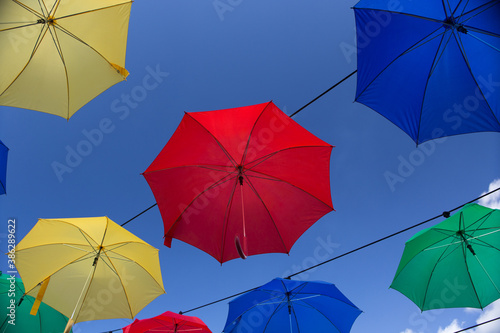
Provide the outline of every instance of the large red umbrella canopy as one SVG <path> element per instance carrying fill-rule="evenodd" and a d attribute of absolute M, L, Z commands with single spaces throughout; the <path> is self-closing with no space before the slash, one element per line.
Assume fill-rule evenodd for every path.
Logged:
<path fill-rule="evenodd" d="M 181 240 L 206 252 L 222 263 L 240 256 L 266 253 L 288 253 L 295 242 L 310 226 L 327 213 L 333 210 L 330 191 L 329 170 L 332 146 L 316 137 L 287 116 L 273 102 L 249 106 L 215 111 L 186 113 L 178 127 L 164 148 L 143 174 L 152 190 L 161 213 L 165 229 L 165 245 L 171 247 L 172 237 Z"/>
<path fill-rule="evenodd" d="M 139 320 L 136 319 L 133 323 L 123 328 L 123 333 L 134 333 L 157 332 L 163 332 L 180 333 L 184 332 L 195 333 L 212 333 L 203 321 L 197 317 L 187 316 L 168 311 L 155 317 Z"/>

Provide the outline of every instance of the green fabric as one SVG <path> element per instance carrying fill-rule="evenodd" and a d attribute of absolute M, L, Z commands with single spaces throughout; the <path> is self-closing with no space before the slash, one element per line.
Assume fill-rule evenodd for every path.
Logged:
<path fill-rule="evenodd" d="M 20 306 L 17 306 L 21 297 L 25 291 L 22 281 L 18 278 L 10 279 L 10 275 L 0 273 L 0 308 L 2 309 L 0 319 L 0 333 L 27 333 L 25 332 L 59 333 L 63 332 L 67 322 L 68 318 L 42 302 L 36 316 L 29 315 L 29 313 L 34 302 L 34 298 L 30 296 L 25 296 Z M 9 315 L 11 312 L 15 314 L 15 320 Z M 11 306 L 11 299 L 15 299 L 15 303 Z M 15 310 L 10 310 L 9 307 L 15 307 Z"/>
<path fill-rule="evenodd" d="M 464 307 L 483 308 L 492 302 L 500 298 L 500 210 L 486 208 L 477 204 L 468 204 L 455 214 L 437 225 L 419 232 L 406 242 L 403 254 L 393 281 L 390 287 L 402 293 L 413 301 L 422 311 L 431 309 Z M 473 254 L 467 245 L 471 246 Z"/>

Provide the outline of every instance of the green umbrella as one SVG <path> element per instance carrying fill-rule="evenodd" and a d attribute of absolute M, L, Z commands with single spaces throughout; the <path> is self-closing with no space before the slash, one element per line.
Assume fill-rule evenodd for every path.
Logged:
<path fill-rule="evenodd" d="M 405 248 L 394 279 L 390 287 L 401 292 L 411 300 L 423 311 L 432 309 L 465 307 L 478 308 L 483 308 L 492 302 L 500 298 L 500 210 L 486 208 L 477 204 L 468 204 L 455 214 L 437 225 L 419 232 L 406 242 Z"/>
<path fill-rule="evenodd" d="M 68 318 L 44 303 L 41 303 L 37 315 L 30 315 L 30 311 L 35 300 L 30 296 L 24 296 L 20 304 L 19 303 L 25 291 L 21 278 L 17 278 L 13 275 L 5 274 L 0 273 L 0 306 L 1 310 L 0 323 L 0 333 L 19 333 L 23 332 L 59 333 L 64 331 Z"/>

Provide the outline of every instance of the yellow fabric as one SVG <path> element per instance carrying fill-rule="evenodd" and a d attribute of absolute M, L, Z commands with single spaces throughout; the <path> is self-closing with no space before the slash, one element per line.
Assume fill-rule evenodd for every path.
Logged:
<path fill-rule="evenodd" d="M 73 318 L 75 322 L 115 318 L 132 318 L 143 308 L 159 295 L 163 294 L 164 290 L 159 262 L 158 250 L 106 217 L 94 217 L 90 218 L 40 219 L 34 227 L 19 243 L 16 248 L 16 265 L 29 295 L 36 296 L 40 288 L 39 283 L 51 275 L 51 282 L 46 291 L 43 301 L 70 318 L 77 304 L 82 290 L 87 289 Z M 100 247 L 102 247 L 95 269 L 89 283 L 85 286 L 89 273 L 94 269 L 92 265 Z"/>
<path fill-rule="evenodd" d="M 79 109 L 95 97 L 113 85 L 124 80 L 129 73 L 124 69 L 128 26 L 132 1 L 100 0 L 73 1 L 69 0 L 58 0 L 44 1 L 46 8 L 54 8 L 53 12 L 44 14 L 40 7 L 42 3 L 37 0 L 22 0 L 18 2 L 32 9 L 45 19 L 47 23 L 37 23 L 38 17 L 14 1 L 0 1 L 0 79 L 0 105 L 12 106 L 40 111 L 57 115 L 68 119 Z M 54 17 L 54 24 L 47 21 Z M 7 22 L 19 22 L 15 24 L 7 24 Z"/>
<path fill-rule="evenodd" d="M 38 292 L 34 303 L 30 312 L 31 315 L 36 315 L 38 311 L 40 305 L 43 298 L 49 282 L 50 280 L 50 275 L 48 278 L 43 281 L 40 288 Z"/>

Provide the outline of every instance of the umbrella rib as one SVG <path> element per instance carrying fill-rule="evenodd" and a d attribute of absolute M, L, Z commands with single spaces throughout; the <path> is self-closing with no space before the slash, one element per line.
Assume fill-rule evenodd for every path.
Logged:
<path fill-rule="evenodd" d="M 224 225 L 222 233 L 221 242 L 222 242 L 221 247 L 221 251 L 220 262 L 222 263 L 223 261 L 225 249 L 225 241 L 227 234 L 230 209 L 231 209 L 235 191 L 236 188 L 238 183 L 238 179 L 236 177 L 233 188 L 228 202 L 228 203 L 226 207 L 224 219 Z M 228 181 L 230 180 L 229 178 Z"/>
<path fill-rule="evenodd" d="M 65 16 L 57 17 L 57 20 L 64 19 L 71 17 L 90 13 L 108 9 L 125 5 L 130 3 L 133 1 L 125 1 L 125 2 L 109 6 L 93 9 L 77 13 L 70 14 Z"/>
<path fill-rule="evenodd" d="M 153 173 L 176 169 L 183 168 L 195 167 L 214 171 L 227 172 L 231 174 L 237 174 L 237 171 L 231 172 L 228 171 L 226 166 L 220 165 L 206 165 L 198 164 L 200 165 L 193 164 L 191 165 L 183 165 L 165 168 L 144 172 L 144 174 L 151 174 Z"/>
<path fill-rule="evenodd" d="M 38 49 L 38 48 L 42 41 L 45 36 L 48 29 L 46 29 L 42 28 L 39 35 L 36 40 L 35 45 L 29 59 L 23 68 L 12 81 L 0 94 L 1 97 L 14 83 L 26 69 L 30 63 L 34 56 L 34 55 Z"/>
<path fill-rule="evenodd" d="M 268 214 L 277 232 L 283 246 L 285 250 L 285 253 L 289 254 L 289 250 L 288 250 L 279 230 L 267 206 L 264 201 L 254 187 L 247 175 L 244 178 L 249 185 L 251 189 L 260 201 L 264 207 Z"/>
<path fill-rule="evenodd" d="M 174 227 L 180 219 L 184 213 L 198 198 L 209 190 L 210 190 L 227 182 L 231 180 L 231 178 L 228 178 L 233 174 L 228 174 L 218 180 L 213 184 L 209 187 L 200 192 L 197 196 L 193 198 L 185 208 L 179 215 L 176 220 L 172 225 L 166 232 L 165 230 L 164 236 L 166 236 Z"/>
<path fill-rule="evenodd" d="M 326 203 L 312 194 L 301 188 L 286 181 L 270 175 L 255 171 L 251 171 L 267 177 L 260 177 L 253 175 L 249 175 L 245 174 L 245 178 L 249 179 L 250 177 L 255 178 L 263 179 L 271 181 L 275 181 L 283 183 L 293 187 L 312 197 L 322 203 L 330 209 L 334 209 L 327 203 Z"/>
<path fill-rule="evenodd" d="M 301 146 L 296 146 L 283 148 L 272 152 L 266 155 L 259 157 L 259 158 L 245 164 L 245 169 L 250 170 L 255 167 L 264 162 L 270 158 L 274 157 L 277 154 L 286 151 L 294 149 L 311 148 L 321 148 L 334 147 L 330 145 L 303 145 Z"/>
<path fill-rule="evenodd" d="M 437 38 L 445 33 L 440 33 L 435 36 L 431 37 L 434 34 L 439 31 L 443 27 L 439 27 L 409 47 L 394 59 L 373 78 L 371 82 L 367 84 L 365 88 L 358 95 L 358 96 L 362 95 L 375 80 L 388 68 L 395 62 L 401 58 L 403 56 L 417 48 L 422 46 L 436 38 Z"/>
<path fill-rule="evenodd" d="M 196 119 L 189 113 L 186 112 L 186 116 L 187 115 L 209 134 L 215 141 L 229 160 L 233 165 L 235 168 L 237 165 L 237 164 L 233 157 L 232 157 L 219 140 L 204 126 Z"/>
<path fill-rule="evenodd" d="M 120 287 L 121 285 L 122 289 L 127 301 L 127 305 L 130 313 L 130 318 L 132 318 L 135 316 L 131 308 L 130 301 L 127 291 L 126 291 L 121 277 L 118 273 L 116 268 L 113 264 L 106 251 L 104 254 L 108 259 L 113 267 L 112 269 L 108 264 L 108 266 L 112 271 L 112 272 L 116 274 L 117 277 L 120 282 Z M 107 264 L 105 260 L 103 260 L 106 264 Z"/>
<path fill-rule="evenodd" d="M 478 294 L 471 276 L 470 274 L 469 267 L 467 260 L 466 247 L 465 242 L 463 242 L 463 246 L 461 246 L 462 251 L 463 255 L 464 262 L 466 267 L 467 274 L 469 278 L 471 286 L 472 286 L 474 293 L 474 294 L 476 297 L 479 305 L 482 310 L 483 308 L 481 301 Z"/>
<path fill-rule="evenodd" d="M 492 0 L 492 1 L 485 3 L 467 12 L 463 13 L 462 14 L 459 18 L 463 18 L 462 17 L 472 13 L 475 11 L 478 11 L 472 15 L 459 23 L 463 23 L 466 22 L 469 20 L 473 18 L 487 10 L 496 5 L 499 3 L 499 0 Z"/>
<path fill-rule="evenodd" d="M 422 310 L 425 306 L 426 301 L 429 288 L 435 270 L 437 266 L 442 260 L 450 255 L 455 251 L 458 247 L 457 247 L 453 249 L 445 256 L 444 256 L 446 252 L 450 247 L 448 246 L 441 254 L 439 258 L 436 261 L 430 273 L 426 286 L 424 294 L 423 303 L 422 301 L 421 307 L 419 306 Z M 414 257 L 413 256 L 412 261 Z"/>
<path fill-rule="evenodd" d="M 470 74 L 473 81 L 480 92 L 483 98 L 484 103 L 486 103 L 490 112 L 495 120 L 496 120 L 499 127 L 500 127 L 500 121 L 497 117 L 493 111 L 493 109 L 485 96 L 481 87 L 478 83 L 473 73 L 472 69 L 468 60 L 466 56 L 465 48 L 462 42 L 460 35 L 459 34 L 457 42 L 461 51 L 462 56 L 467 66 L 467 68 Z"/>
<path fill-rule="evenodd" d="M 477 261 L 480 265 L 484 272 L 487 276 L 489 280 L 494 287 L 498 294 L 500 295 L 500 291 L 499 289 L 493 280 L 488 272 L 485 268 L 482 263 L 476 255 L 474 255 Z"/>
<path fill-rule="evenodd" d="M 35 10 L 25 4 L 22 3 L 17 0 L 12 0 L 12 1 L 20 6 L 31 13 L 40 18 L 43 18 L 44 16 Z M 42 10 L 43 12 L 43 10 L 42 6 L 40 6 Z"/>
<path fill-rule="evenodd" d="M 429 83 L 431 77 L 434 71 L 437 66 L 439 61 L 444 53 L 448 44 L 450 41 L 452 35 L 449 36 L 444 46 L 442 47 L 444 38 L 445 40 L 446 33 L 443 33 L 438 47 L 428 74 L 423 91 L 422 100 L 420 108 L 420 114 L 418 123 L 417 138 L 417 143 L 419 142 L 420 132 L 422 121 L 423 107 L 427 92 L 427 87 Z"/>
<path fill-rule="evenodd" d="M 271 104 L 272 103 L 270 100 L 262 110 L 261 112 L 253 124 L 252 128 L 248 136 L 247 143 L 245 147 L 244 152 L 242 155 L 242 157 L 239 165 L 243 165 L 244 162 L 247 154 L 251 138 L 254 130 L 258 122 L 262 115 L 265 111 Z"/>

